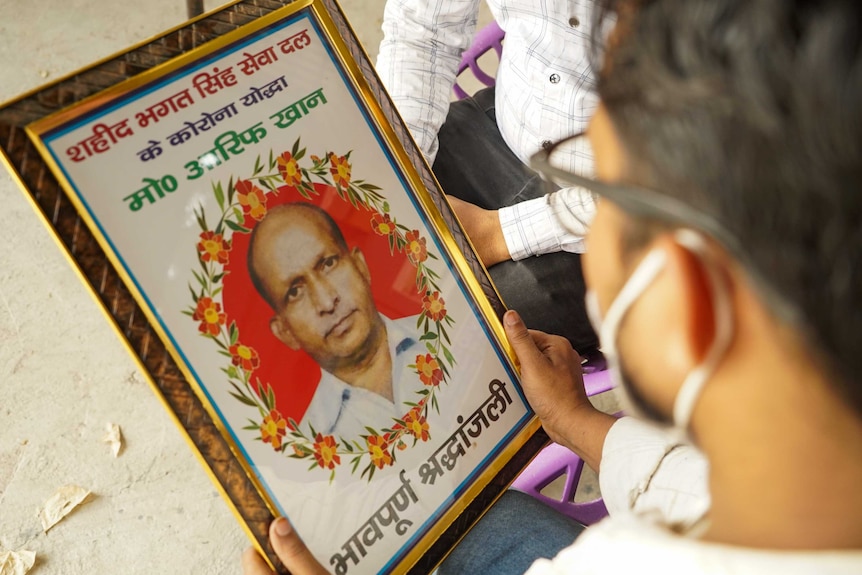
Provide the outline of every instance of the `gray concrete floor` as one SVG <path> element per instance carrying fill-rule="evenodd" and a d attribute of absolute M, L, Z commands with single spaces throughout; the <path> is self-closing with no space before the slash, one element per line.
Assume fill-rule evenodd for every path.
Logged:
<path fill-rule="evenodd" d="M 249 543 L 242 529 L 90 295 L 20 190 L 4 170 L 0 170 L 0 415 L 0 550 L 30 549 L 38 553 L 34 572 L 43 575 L 189 573 L 239 573 L 239 554 Z M 0 0 L 0 101 L 4 101 L 150 37 L 185 20 L 184 0 L 39 0 Z M 91 499 L 45 535 L 35 513 L 56 488 L 71 482 L 93 491 Z M 373 60 L 376 55 L 384 0 L 343 0 L 344 10 Z M 127 444 L 117 460 L 102 441 L 107 421 L 121 424 Z M 206 8 L 213 9 L 221 3 L 208 0 Z"/>

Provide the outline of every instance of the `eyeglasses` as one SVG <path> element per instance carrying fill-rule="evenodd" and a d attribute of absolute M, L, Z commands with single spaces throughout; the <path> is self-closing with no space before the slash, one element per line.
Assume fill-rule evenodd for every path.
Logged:
<path fill-rule="evenodd" d="M 630 215 L 655 221 L 673 226 L 693 229 L 702 232 L 719 243 L 742 265 L 772 311 L 780 319 L 795 323 L 799 318 L 798 307 L 790 303 L 754 265 L 739 239 L 716 218 L 673 197 L 648 188 L 600 181 L 589 175 L 580 175 L 572 171 L 590 162 L 583 161 L 592 158 L 592 151 L 586 131 L 562 140 L 537 152 L 530 157 L 530 166 L 558 188 L 581 187 L 595 196 L 609 200 Z"/>

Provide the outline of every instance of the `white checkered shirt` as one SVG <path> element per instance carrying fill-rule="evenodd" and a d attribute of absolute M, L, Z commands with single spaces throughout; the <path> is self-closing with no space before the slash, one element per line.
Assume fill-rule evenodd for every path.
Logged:
<path fill-rule="evenodd" d="M 591 2 L 587 0 L 487 0 L 497 23 L 506 31 L 503 54 L 497 74 L 496 117 L 503 138 L 518 157 L 526 164 L 530 155 L 543 146 L 585 129 L 597 103 L 588 57 Z M 387 0 L 383 24 L 384 37 L 377 62 L 377 70 L 413 135 L 429 162 L 433 163 L 437 150 L 437 133 L 447 115 L 451 92 L 462 51 L 468 47 L 475 31 L 480 0 Z M 579 189 L 566 188 L 544 197 L 501 209 L 499 214 L 509 252 L 514 259 L 562 250 L 584 252 L 585 223 L 591 221 L 595 206 L 591 196 Z M 587 153 L 572 157 L 570 169 L 578 173 L 592 173 L 592 157 Z"/>

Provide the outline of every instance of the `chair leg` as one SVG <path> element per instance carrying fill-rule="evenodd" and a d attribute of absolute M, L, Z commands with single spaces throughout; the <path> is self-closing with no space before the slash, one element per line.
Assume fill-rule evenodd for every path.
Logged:
<path fill-rule="evenodd" d="M 202 14 L 204 10 L 203 0 L 186 0 L 187 6 L 188 18 L 191 19 L 196 17 Z"/>

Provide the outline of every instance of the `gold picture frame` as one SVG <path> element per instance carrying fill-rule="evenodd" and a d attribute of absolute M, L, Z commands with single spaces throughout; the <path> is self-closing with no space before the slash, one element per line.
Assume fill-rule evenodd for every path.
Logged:
<path fill-rule="evenodd" d="M 430 171 L 334 0 L 241 0 L 0 106 L 0 144 L 3 160 L 89 287 L 248 533 L 273 566 L 281 567 L 266 542 L 268 523 L 280 513 L 292 520 L 324 564 L 336 572 L 430 572 L 547 440 L 526 404 L 499 321 L 503 306 Z M 297 333 L 281 302 L 267 304 L 270 284 L 248 257 L 253 234 L 269 213 L 292 214 L 298 201 L 304 214 L 325 212 L 341 232 L 345 255 L 306 268 L 348 266 L 373 301 L 369 333 L 384 325 L 392 371 L 385 403 L 374 393 L 356 418 L 362 429 L 351 429 L 342 414 L 362 397 L 329 363 L 331 356 L 299 337 L 281 336 L 282 321 Z M 360 322 L 332 314 L 339 323 L 325 326 L 326 334 L 358 333 Z M 334 420 L 330 414 L 331 390 L 343 390 Z M 350 300 L 340 281 L 329 299 Z M 317 516 L 339 518 L 335 530 Z M 393 406 L 389 415 L 368 406 Z"/>

